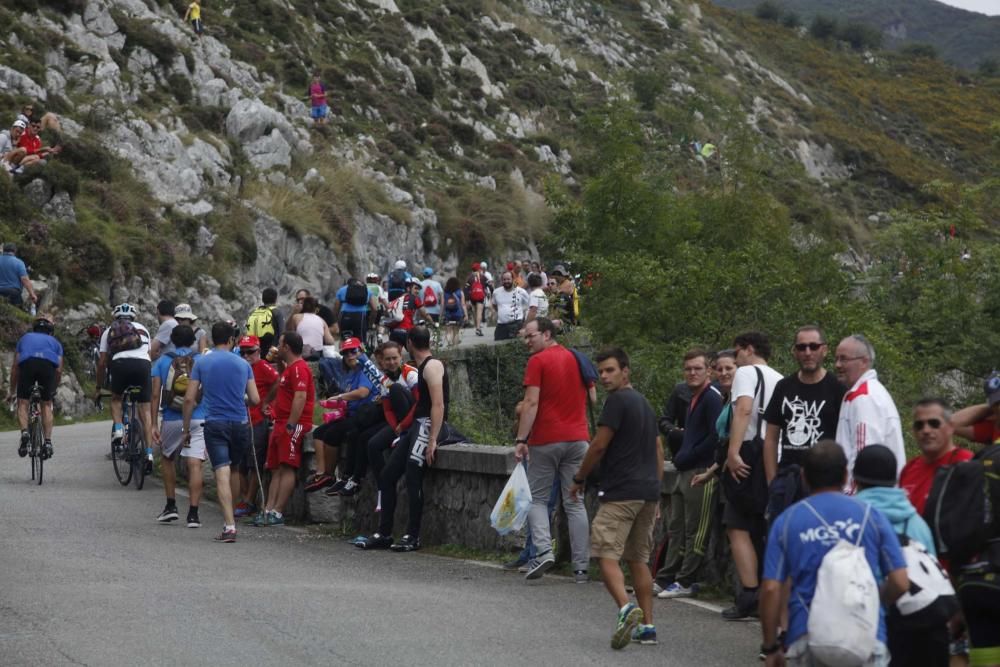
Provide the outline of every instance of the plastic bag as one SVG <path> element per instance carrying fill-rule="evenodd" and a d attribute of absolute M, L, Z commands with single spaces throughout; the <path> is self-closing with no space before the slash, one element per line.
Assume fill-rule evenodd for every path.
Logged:
<path fill-rule="evenodd" d="M 532 497 L 524 466 L 518 463 L 508 480 L 490 515 L 491 525 L 501 536 L 522 528 L 526 520 Z"/>

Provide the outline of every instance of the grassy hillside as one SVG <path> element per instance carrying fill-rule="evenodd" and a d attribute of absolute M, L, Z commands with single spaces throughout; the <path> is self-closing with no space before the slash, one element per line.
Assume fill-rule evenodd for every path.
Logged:
<path fill-rule="evenodd" d="M 956 8 L 934 0 L 772 0 L 774 4 L 797 14 L 807 22 L 818 14 L 845 20 L 858 21 L 891 33 L 886 35 L 886 45 L 899 46 L 911 42 L 930 44 L 935 47 L 943 59 L 966 69 L 974 68 L 983 60 L 1000 58 L 1000 16 L 989 16 Z M 728 8 L 753 11 L 763 0 L 712 0 L 719 5 Z M 905 30 L 905 38 L 899 32 Z"/>

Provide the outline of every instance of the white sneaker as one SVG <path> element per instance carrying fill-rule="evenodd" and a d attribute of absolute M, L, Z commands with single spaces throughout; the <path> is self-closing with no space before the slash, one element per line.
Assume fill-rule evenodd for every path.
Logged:
<path fill-rule="evenodd" d="M 693 587 L 684 587 L 677 582 L 673 582 L 659 593 L 657 597 L 661 599 L 665 599 L 689 597 L 693 597 L 694 594 Z"/>
<path fill-rule="evenodd" d="M 525 576 L 525 580 L 531 580 L 541 578 L 547 571 L 553 567 L 555 563 L 553 553 L 550 551 L 544 555 L 533 560 L 528 566 L 528 570 Z"/>

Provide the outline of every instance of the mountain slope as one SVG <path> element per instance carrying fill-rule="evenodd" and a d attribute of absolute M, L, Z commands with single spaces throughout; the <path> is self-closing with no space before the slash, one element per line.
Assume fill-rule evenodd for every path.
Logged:
<path fill-rule="evenodd" d="M 913 42 L 926 43 L 935 47 L 943 59 L 969 70 L 988 58 L 1000 59 L 1000 16 L 989 16 L 961 9 L 933 0 L 776 0 L 772 3 L 795 13 L 807 21 L 820 14 L 845 20 L 857 21 L 877 28 L 884 33 L 886 45 L 893 47 Z M 712 0 L 718 5 L 733 9 L 753 11 L 763 0 Z"/>

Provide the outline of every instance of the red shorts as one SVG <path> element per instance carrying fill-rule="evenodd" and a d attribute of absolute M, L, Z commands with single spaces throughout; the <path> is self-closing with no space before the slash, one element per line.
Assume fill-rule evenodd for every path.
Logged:
<path fill-rule="evenodd" d="M 302 445 L 305 434 L 311 430 L 311 426 L 300 424 L 295 425 L 295 429 L 291 432 L 286 428 L 286 424 L 282 422 L 275 422 L 268 444 L 265 468 L 272 471 L 283 464 L 296 468 L 300 467 L 302 455 Z"/>

